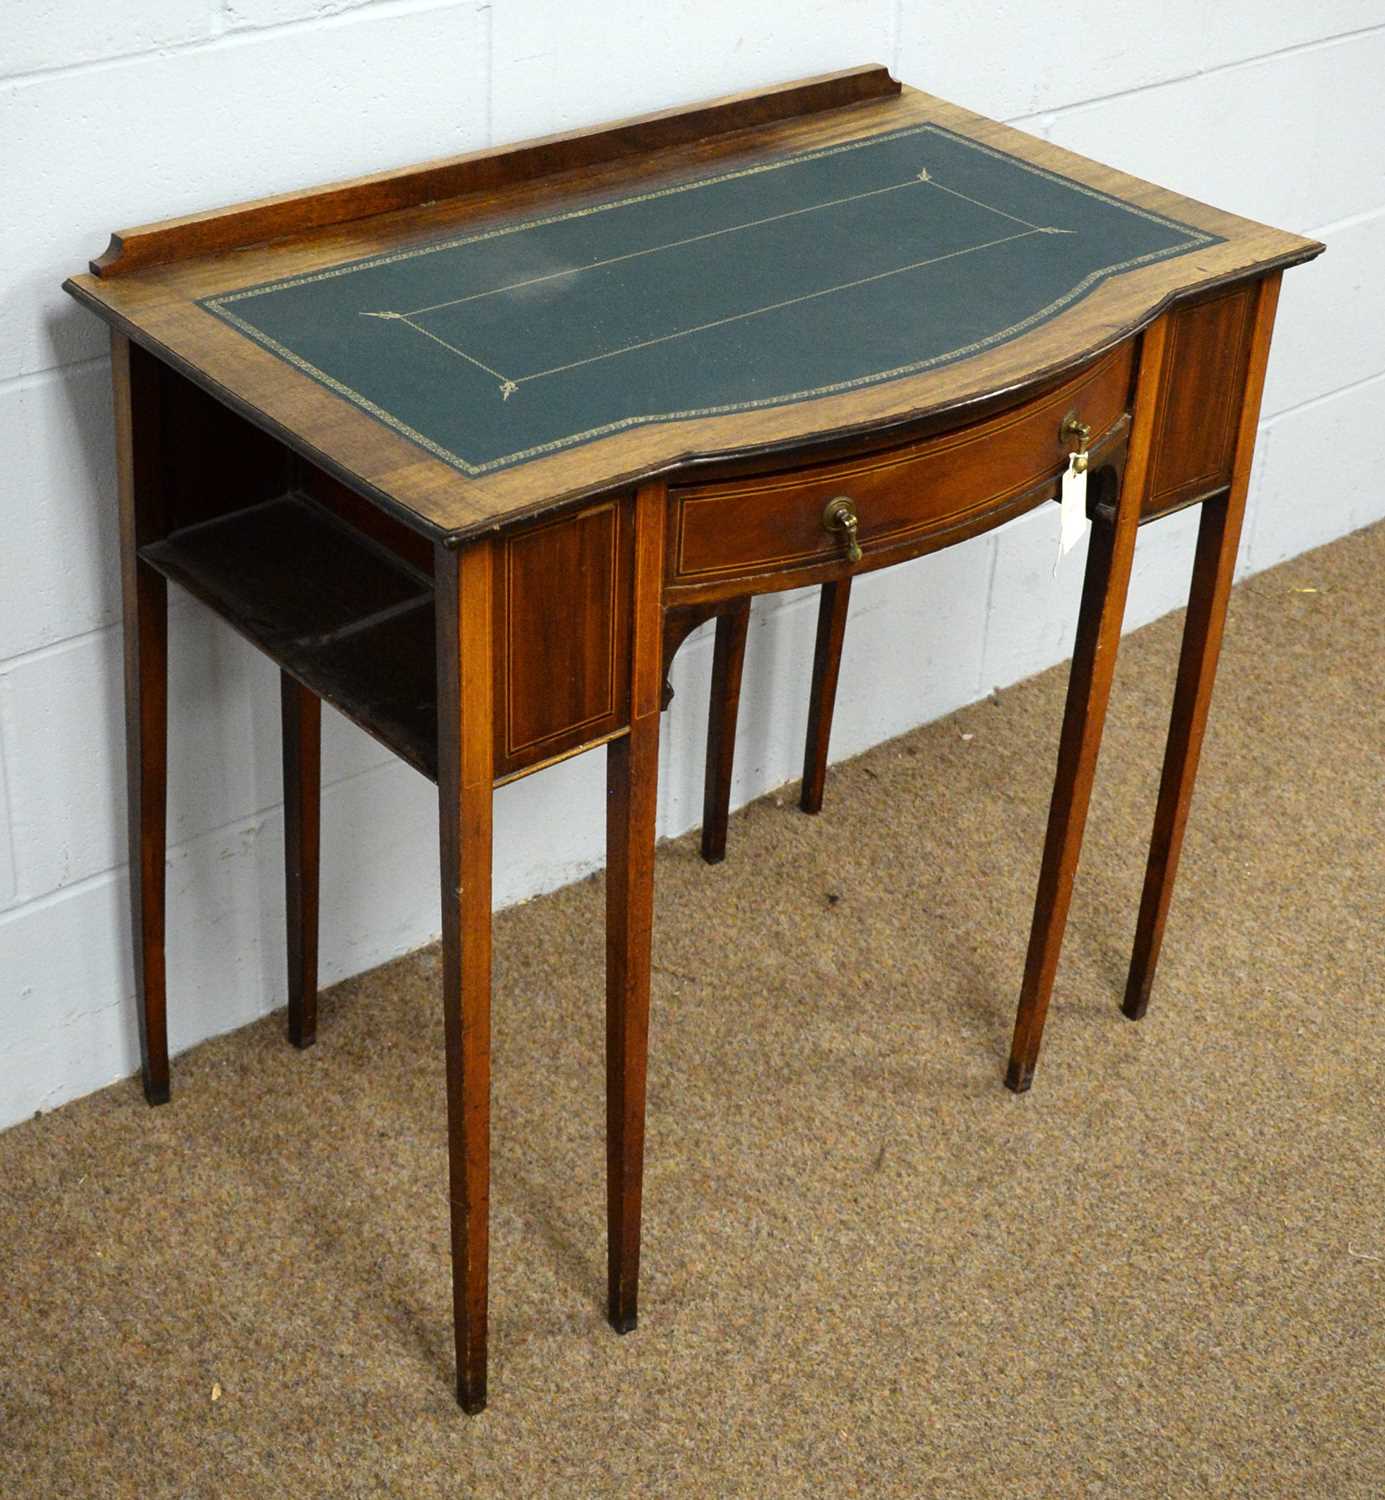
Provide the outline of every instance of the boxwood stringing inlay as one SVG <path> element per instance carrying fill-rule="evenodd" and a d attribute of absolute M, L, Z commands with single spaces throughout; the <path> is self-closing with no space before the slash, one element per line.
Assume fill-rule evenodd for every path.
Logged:
<path fill-rule="evenodd" d="M 769 160 L 675 186 L 459 236 L 205 299 L 199 305 L 432 453 L 468 475 L 489 472 L 638 425 L 796 402 L 912 374 L 978 353 L 1043 323 L 1114 275 L 1219 239 L 930 124 Z"/>

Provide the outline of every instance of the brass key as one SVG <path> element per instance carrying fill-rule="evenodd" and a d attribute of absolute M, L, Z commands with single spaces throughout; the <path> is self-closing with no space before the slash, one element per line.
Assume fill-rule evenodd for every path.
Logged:
<path fill-rule="evenodd" d="M 1064 443 L 1075 442 L 1078 450 L 1072 455 L 1073 472 L 1082 473 L 1088 469 L 1089 459 L 1088 450 L 1091 438 L 1091 428 L 1089 424 L 1080 420 L 1075 411 L 1067 413 L 1060 427 L 1059 441 Z"/>

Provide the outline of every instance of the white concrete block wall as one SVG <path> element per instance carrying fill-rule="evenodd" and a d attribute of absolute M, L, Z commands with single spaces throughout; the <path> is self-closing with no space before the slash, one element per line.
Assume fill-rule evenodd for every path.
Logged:
<path fill-rule="evenodd" d="M 0 582 L 0 1127 L 134 1071 L 137 1059 L 128 933 L 112 437 L 104 329 L 57 290 L 117 226 L 865 61 L 884 61 L 903 79 L 1190 194 L 1327 240 L 1328 257 L 1286 278 L 1241 565 L 1249 573 L 1385 516 L 1385 141 L 1378 127 L 1379 80 L 1385 76 L 1385 0 L 1328 0 L 1292 7 L 1255 0 L 1080 0 L 1062 13 L 1022 0 L 967 7 L 939 0 L 601 1 L 503 0 L 36 0 L 0 5 Z M 173 591 L 169 877 L 171 1036 L 178 1049 L 281 1005 L 283 936 L 277 689 L 273 669 L 198 606 Z M 855 590 L 834 751 L 847 756 L 1069 655 L 1082 556 L 1051 570 L 1057 518 L 1046 509 L 953 551 L 862 580 Z M 325 733 L 323 973 L 330 982 L 432 938 L 438 928 L 433 790 L 330 711 Z M 595 869 L 602 855 L 603 767 L 592 755 L 503 789 L 497 798 L 497 903 L 511 903 Z M 808 591 L 759 602 L 750 636 L 735 797 L 743 802 L 798 774 L 816 601 Z M 711 632 L 701 631 L 679 656 L 663 746 L 660 829 L 672 835 L 699 821 Z M 1184 514 L 1141 533 L 1129 618 L 1140 624 L 1181 603 L 1196 520 Z"/>

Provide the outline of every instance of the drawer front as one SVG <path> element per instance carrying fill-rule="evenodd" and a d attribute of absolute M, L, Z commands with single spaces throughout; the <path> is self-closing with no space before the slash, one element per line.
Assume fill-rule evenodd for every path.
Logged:
<path fill-rule="evenodd" d="M 997 523 L 1015 512 L 1005 503 L 1057 481 L 1072 444 L 1059 436 L 1064 416 L 1073 412 L 1099 438 L 1125 416 L 1131 385 L 1133 341 L 1128 341 L 1081 375 L 1026 405 L 967 428 L 896 449 L 794 472 L 673 490 L 667 578 L 671 593 L 692 596 L 718 584 L 780 574 L 769 587 L 791 587 L 795 574 L 846 559 L 846 539 L 824 527 L 824 509 L 834 497 L 848 496 L 859 518 L 860 571 L 927 549 L 927 538 L 966 528 L 983 529 L 986 515 L 994 510 Z"/>

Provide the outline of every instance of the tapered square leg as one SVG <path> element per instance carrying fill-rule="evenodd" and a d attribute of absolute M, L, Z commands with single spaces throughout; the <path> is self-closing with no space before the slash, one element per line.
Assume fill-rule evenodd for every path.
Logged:
<path fill-rule="evenodd" d="M 171 1095 L 167 1033 L 165 934 L 166 880 L 167 593 L 165 580 L 144 562 L 132 560 L 125 612 L 125 677 L 128 829 L 130 856 L 130 893 L 135 962 L 143 1092 L 150 1105 L 167 1103 Z"/>
<path fill-rule="evenodd" d="M 1092 531 L 1036 901 L 1006 1081 L 1011 1091 L 1024 1092 L 1031 1086 L 1062 944 L 1118 650 L 1142 498 L 1146 487 L 1158 391 L 1168 333 L 1167 319 L 1162 319 L 1144 333 L 1129 444 L 1121 481 L 1109 467 L 1095 474 Z"/>
<path fill-rule="evenodd" d="M 113 332 L 111 344 L 117 456 L 123 621 L 129 883 L 143 1091 L 150 1104 L 164 1104 L 171 1098 L 167 1034 L 165 952 L 167 756 L 167 590 L 164 578 L 139 558 L 139 547 L 164 533 L 163 499 L 159 447 L 159 383 L 156 362 L 122 335 Z"/>
<path fill-rule="evenodd" d="M 1013 1091 L 1024 1092 L 1031 1084 L 1062 943 L 1114 667 L 1134 539 L 1133 525 L 1121 534 L 1115 507 L 1098 507 L 1093 525 L 1055 780 L 1034 915 L 1006 1083 Z"/>
<path fill-rule="evenodd" d="M 662 483 L 643 487 L 636 495 L 634 618 L 631 670 L 631 722 L 628 734 L 607 748 L 607 1148 L 608 1170 L 608 1318 L 618 1333 L 630 1332 L 637 1323 L 650 988 L 660 706 L 662 617 L 661 590 L 666 493 Z"/>
<path fill-rule="evenodd" d="M 831 732 L 852 580 L 847 577 L 822 585 L 813 668 L 800 803 L 802 810 L 814 814 L 821 811 Z"/>
<path fill-rule="evenodd" d="M 295 1047 L 306 1048 L 315 1043 L 317 1024 L 321 769 L 321 703 L 317 696 L 287 673 L 281 673 L 282 743 L 284 795 L 288 1019 L 288 1036 Z"/>
<path fill-rule="evenodd" d="M 1225 494 L 1202 504 L 1192 583 L 1163 770 L 1133 952 L 1122 1009 L 1129 1019 L 1141 1019 L 1147 1008 L 1174 883 L 1207 716 L 1235 554 L 1235 541 L 1227 536 L 1229 516 Z M 1216 586 L 1224 558 L 1227 587 L 1224 592 Z"/>
<path fill-rule="evenodd" d="M 640 1248 L 650 983 L 655 825 L 658 766 L 658 717 L 653 717 L 607 747 L 607 1144 L 608 1166 L 608 1316 L 616 1332 L 630 1332 L 636 1325 Z"/>
<path fill-rule="evenodd" d="M 725 858 L 738 710 L 751 601 L 737 600 L 729 610 L 717 617 L 710 700 L 701 855 L 709 863 L 717 863 Z"/>
<path fill-rule="evenodd" d="M 1147 1010 L 1171 899 L 1207 721 L 1232 584 L 1249 483 L 1258 418 L 1280 279 L 1273 275 L 1261 283 L 1256 308 L 1251 353 L 1228 492 L 1203 503 L 1171 720 L 1132 958 L 1122 1008 L 1128 1019 L 1139 1020 Z"/>
<path fill-rule="evenodd" d="M 439 782 L 443 971 L 452 1257 L 458 1402 L 472 1415 L 485 1408 L 487 1391 L 492 823 L 493 780 L 492 543 L 484 539 L 457 553 L 439 544 L 435 554 L 439 723 Z"/>

